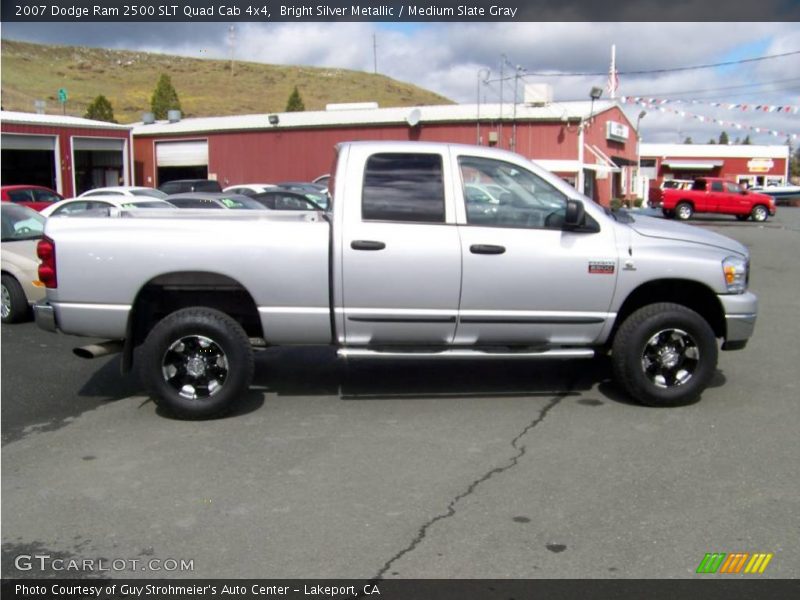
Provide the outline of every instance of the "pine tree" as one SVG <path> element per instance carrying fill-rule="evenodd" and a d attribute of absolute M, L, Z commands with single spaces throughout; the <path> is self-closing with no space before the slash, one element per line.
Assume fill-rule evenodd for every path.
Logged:
<path fill-rule="evenodd" d="M 751 145 L 752 143 L 749 135 L 747 135 L 742 142 L 743 145 Z"/>
<path fill-rule="evenodd" d="M 181 110 L 180 102 L 176 91 L 168 75 L 162 74 L 159 79 L 156 86 L 151 99 L 151 110 L 154 114 L 155 118 L 161 120 L 167 118 L 168 110 Z"/>
<path fill-rule="evenodd" d="M 684 139 L 683 144 L 693 144 L 693 141 L 691 137 L 689 136 Z"/>
<path fill-rule="evenodd" d="M 721 145 L 728 145 L 729 143 L 729 139 L 727 133 L 724 131 L 720 134 L 718 143 Z"/>
<path fill-rule="evenodd" d="M 88 106 L 84 118 L 113 123 L 117 123 L 114 117 L 113 108 L 109 100 L 103 95 L 98 95 Z"/>
<path fill-rule="evenodd" d="M 305 111 L 305 107 L 302 99 L 298 90 L 297 86 L 295 86 L 287 102 L 285 112 L 300 112 Z"/>
<path fill-rule="evenodd" d="M 716 141 L 712 138 L 711 138 L 708 143 L 708 144 L 713 145 L 717 144 L 716 143 Z"/>

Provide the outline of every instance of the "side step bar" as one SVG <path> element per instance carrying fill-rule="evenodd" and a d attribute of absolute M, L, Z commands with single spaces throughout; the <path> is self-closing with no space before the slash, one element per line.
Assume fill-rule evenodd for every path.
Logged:
<path fill-rule="evenodd" d="M 361 348 L 340 348 L 337 352 L 338 357 L 346 358 L 412 359 L 554 359 L 591 358 L 595 357 L 595 350 L 588 348 L 563 348 L 543 350 L 522 350 L 518 351 L 483 349 L 469 349 L 465 348 L 440 350 L 436 349 L 416 350 L 412 349 L 404 350 L 395 348 L 386 350 Z"/>

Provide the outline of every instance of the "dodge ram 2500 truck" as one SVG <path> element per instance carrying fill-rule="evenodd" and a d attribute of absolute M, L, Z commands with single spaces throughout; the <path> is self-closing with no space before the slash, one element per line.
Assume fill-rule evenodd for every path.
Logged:
<path fill-rule="evenodd" d="M 743 221 L 749 218 L 759 222 L 766 221 L 768 217 L 776 214 L 775 201 L 772 197 L 762 193 L 753 192 L 740 188 L 736 183 L 719 178 L 696 178 L 690 188 L 665 188 L 661 196 L 661 208 L 666 217 L 676 217 L 681 220 L 688 220 L 696 213 L 714 213 L 732 215 Z"/>
<path fill-rule="evenodd" d="M 329 212 L 267 211 L 124 211 L 109 218 L 50 218 L 38 250 L 48 299 L 36 307 L 37 322 L 45 329 L 108 339 L 107 343 L 75 350 L 85 356 L 122 349 L 124 370 L 136 365 L 156 402 L 183 418 L 203 418 L 223 413 L 248 389 L 254 370 L 253 349 L 266 346 L 334 344 L 348 358 L 502 360 L 586 358 L 610 349 L 617 382 L 630 396 L 647 405 L 677 405 L 698 397 L 715 371 L 719 350 L 742 349 L 755 327 L 757 297 L 748 291 L 749 255 L 744 245 L 712 232 L 662 219 L 611 213 L 520 155 L 485 147 L 415 142 L 357 142 L 338 145 Z"/>

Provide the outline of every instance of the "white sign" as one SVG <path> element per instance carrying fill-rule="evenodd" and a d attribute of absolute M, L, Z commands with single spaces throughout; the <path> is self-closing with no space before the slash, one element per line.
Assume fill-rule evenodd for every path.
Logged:
<path fill-rule="evenodd" d="M 749 172 L 760 173 L 764 173 L 770 171 L 774 167 L 774 163 L 772 159 L 768 158 L 754 158 L 748 161 L 747 166 Z"/>
<path fill-rule="evenodd" d="M 621 141 L 623 142 L 628 140 L 629 134 L 629 128 L 624 124 L 612 121 L 606 121 L 606 137 L 608 140 Z"/>

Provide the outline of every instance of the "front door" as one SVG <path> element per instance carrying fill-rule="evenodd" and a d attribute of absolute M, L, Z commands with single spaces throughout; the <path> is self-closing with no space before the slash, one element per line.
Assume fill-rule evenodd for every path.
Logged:
<path fill-rule="evenodd" d="M 455 343 L 466 345 L 518 344 L 576 345 L 593 343 L 612 316 L 608 312 L 614 290 L 618 266 L 614 234 L 611 228 L 595 227 L 593 231 L 569 231 L 562 228 L 567 198 L 563 193 L 534 173 L 515 164 L 482 157 L 460 156 L 457 161 L 463 185 L 482 190 L 494 197 L 491 206 L 466 202 L 466 224 L 460 226 L 463 261 L 462 293 Z"/>

